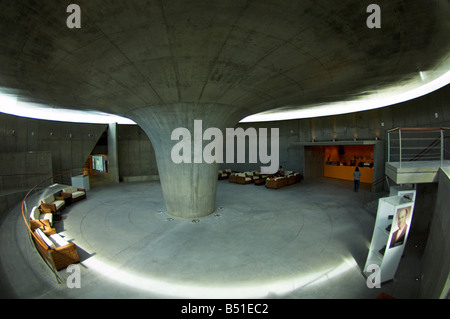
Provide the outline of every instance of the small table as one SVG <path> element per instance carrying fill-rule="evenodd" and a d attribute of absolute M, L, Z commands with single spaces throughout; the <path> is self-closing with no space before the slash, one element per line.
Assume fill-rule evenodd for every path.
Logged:
<path fill-rule="evenodd" d="M 68 206 L 71 204 L 71 197 L 69 196 L 63 196 L 64 202 L 65 200 L 65 205 Z"/>
<path fill-rule="evenodd" d="M 261 178 L 256 180 L 255 179 L 254 184 L 259 186 L 260 185 L 264 185 L 266 181 L 265 178 Z"/>

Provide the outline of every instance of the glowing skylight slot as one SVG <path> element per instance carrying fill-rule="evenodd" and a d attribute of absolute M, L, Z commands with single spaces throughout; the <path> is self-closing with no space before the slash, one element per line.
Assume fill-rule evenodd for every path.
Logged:
<path fill-rule="evenodd" d="M 357 100 L 353 100 L 326 104 L 314 105 L 301 109 L 295 109 L 287 111 L 272 111 L 264 112 L 252 115 L 245 118 L 240 121 L 241 123 L 250 122 L 261 122 L 285 120 L 317 117 L 344 114 L 374 109 L 396 104 L 417 98 L 430 93 L 443 87 L 450 83 L 450 71 L 447 71 L 445 74 L 427 83 L 422 83 L 418 87 L 416 82 L 394 87 L 384 91 L 368 95 L 367 97 Z M 425 82 L 429 78 L 428 73 L 420 72 L 420 79 Z"/>
<path fill-rule="evenodd" d="M 18 100 L 16 96 L 9 94 L 0 93 L 0 112 L 17 116 L 37 119 L 81 123 L 89 123 L 106 124 L 110 123 L 127 124 L 136 124 L 132 120 L 119 116 L 96 111 L 87 111 L 73 110 L 58 108 L 54 108 L 47 106 L 34 103 L 31 103 Z"/>

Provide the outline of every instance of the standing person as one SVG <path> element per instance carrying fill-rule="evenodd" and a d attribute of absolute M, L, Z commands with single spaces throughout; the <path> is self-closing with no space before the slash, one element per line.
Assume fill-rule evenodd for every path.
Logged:
<path fill-rule="evenodd" d="M 354 181 L 354 191 L 357 192 L 358 192 L 359 188 L 361 172 L 360 172 L 358 167 L 356 167 L 354 173 L 353 171 Z"/>

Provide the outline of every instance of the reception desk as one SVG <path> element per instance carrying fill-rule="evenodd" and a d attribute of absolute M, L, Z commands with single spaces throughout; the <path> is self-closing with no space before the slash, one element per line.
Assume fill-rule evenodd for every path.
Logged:
<path fill-rule="evenodd" d="M 341 165 L 325 164 L 324 169 L 324 176 L 334 178 L 348 180 L 353 181 L 353 173 L 355 169 L 355 166 L 345 166 Z M 365 183 L 373 183 L 373 168 L 369 167 L 358 167 L 361 173 L 360 182 Z"/>

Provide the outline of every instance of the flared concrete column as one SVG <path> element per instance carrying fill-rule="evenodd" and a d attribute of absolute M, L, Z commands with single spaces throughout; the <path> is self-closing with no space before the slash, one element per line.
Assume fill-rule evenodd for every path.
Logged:
<path fill-rule="evenodd" d="M 174 105 L 154 106 L 134 110 L 126 115 L 133 119 L 148 135 L 154 147 L 161 184 L 168 214 L 175 217 L 188 218 L 204 217 L 214 212 L 215 208 L 216 191 L 218 176 L 218 163 L 209 164 L 204 161 L 200 163 L 194 163 L 194 120 L 202 120 L 202 131 L 212 127 L 220 129 L 223 133 L 227 127 L 234 127 L 243 116 L 241 111 L 236 107 L 221 105 L 204 105 L 200 106 L 192 104 L 178 104 Z M 191 132 L 192 142 L 192 155 L 190 163 L 175 163 L 171 156 L 172 149 L 179 141 L 171 139 L 172 132 L 178 128 L 185 128 Z M 210 142 L 204 141 L 203 147 Z"/>
<path fill-rule="evenodd" d="M 107 140 L 108 150 L 108 176 L 111 181 L 118 183 L 119 181 L 119 170 L 118 153 L 117 130 L 117 123 L 110 123 L 108 126 L 108 136 Z"/>

